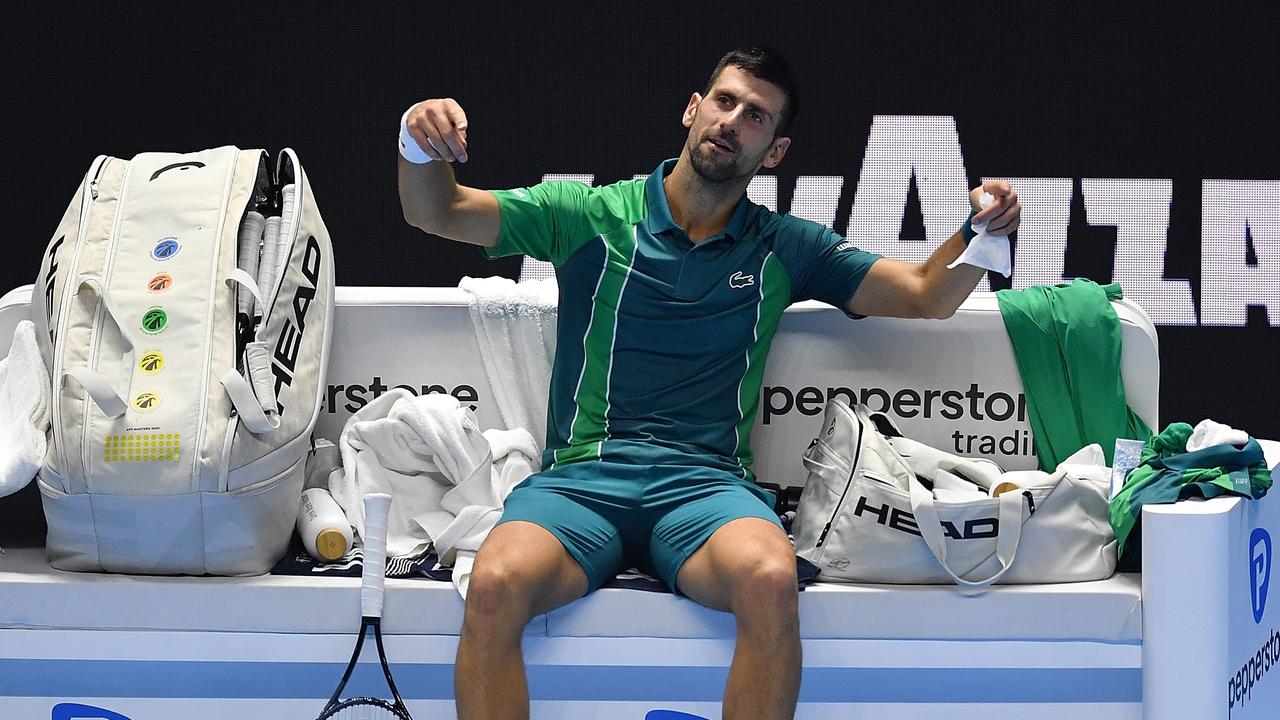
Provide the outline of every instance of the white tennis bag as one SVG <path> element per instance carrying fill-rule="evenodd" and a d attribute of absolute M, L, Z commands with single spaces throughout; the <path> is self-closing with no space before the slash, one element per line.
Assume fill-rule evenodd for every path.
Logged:
<path fill-rule="evenodd" d="M 144 153 L 129 160 L 100 156 L 94 161 L 47 248 L 31 306 L 43 357 L 52 377 L 52 417 L 47 456 L 37 476 L 48 525 L 47 550 L 52 566 L 65 570 L 235 575 L 267 572 L 285 550 L 297 516 L 306 455 L 324 389 L 333 313 L 334 271 L 329 237 L 296 154 L 286 148 L 272 164 L 264 151 L 223 147 L 190 154 Z"/>
<path fill-rule="evenodd" d="M 1052 474 L 1039 471 L 1002 472 L 993 462 L 954 456 L 900 436 L 887 417 L 835 397 L 826 404 L 823 427 L 802 458 L 809 472 L 793 526 L 797 554 L 821 568 L 820 580 L 855 582 L 932 584 L 950 583 L 979 588 L 995 583 L 1044 583 L 1095 580 L 1109 577 L 1116 568 L 1115 538 L 1108 519 L 1108 472 L 1100 446 L 1090 445 L 1069 458 Z"/>

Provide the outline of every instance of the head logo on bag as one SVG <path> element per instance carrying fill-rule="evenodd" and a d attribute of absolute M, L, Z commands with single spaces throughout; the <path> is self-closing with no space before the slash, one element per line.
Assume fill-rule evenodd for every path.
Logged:
<path fill-rule="evenodd" d="M 285 322 L 272 357 L 271 371 L 274 377 L 278 413 L 283 416 L 286 410 L 282 397 L 282 387 L 292 385 L 293 378 L 309 309 L 316 296 L 322 264 L 322 249 L 315 237 L 309 236 L 300 268 L 306 284 L 300 284 L 296 287 L 291 305 L 293 313 Z"/>
<path fill-rule="evenodd" d="M 55 283 L 58 276 L 57 252 L 65 240 L 65 236 L 59 236 L 51 245 L 47 253 L 49 266 L 44 280 L 45 284 L 45 300 L 46 322 L 49 328 L 50 343 L 54 342 L 55 336 L 53 317 Z"/>
<path fill-rule="evenodd" d="M 180 251 L 181 245 L 177 239 L 173 237 L 167 237 L 156 243 L 151 252 L 153 259 L 160 261 L 168 260 Z"/>
<path fill-rule="evenodd" d="M 202 168 L 206 167 L 206 163 L 195 161 L 189 162 L 181 162 L 168 165 L 155 171 L 151 176 L 149 181 L 154 181 L 161 175 L 171 170 L 176 170 L 185 171 L 185 170 Z"/>
<path fill-rule="evenodd" d="M 159 397 L 155 392 L 147 391 L 139 394 L 134 398 L 133 407 L 140 412 L 149 412 L 155 409 L 159 404 Z"/>
<path fill-rule="evenodd" d="M 151 278 L 147 284 L 147 289 L 150 294 L 157 294 L 166 291 L 172 286 L 173 282 L 172 276 L 166 273 L 160 273 Z"/>
<path fill-rule="evenodd" d="M 148 334 L 156 334 L 164 330 L 167 325 L 168 320 L 166 311 L 162 308 L 158 307 L 152 307 L 147 310 L 142 319 L 141 326 L 143 331 Z"/>
<path fill-rule="evenodd" d="M 139 361 L 139 368 L 145 375 L 154 375 L 159 372 L 164 368 L 164 356 L 158 351 L 152 350 L 144 353 Z"/>

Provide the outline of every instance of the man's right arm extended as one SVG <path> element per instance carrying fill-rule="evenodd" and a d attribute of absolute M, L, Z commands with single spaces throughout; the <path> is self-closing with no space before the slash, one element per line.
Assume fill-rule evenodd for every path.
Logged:
<path fill-rule="evenodd" d="M 427 232 L 454 240 L 487 247 L 497 247 L 499 233 L 499 205 L 490 192 L 458 185 L 451 163 L 468 160 L 466 115 L 453 99 L 432 99 L 417 103 L 404 118 L 409 136 L 432 161 L 421 164 L 409 161 L 403 153 L 399 158 L 398 184 L 403 213 L 408 223 Z"/>

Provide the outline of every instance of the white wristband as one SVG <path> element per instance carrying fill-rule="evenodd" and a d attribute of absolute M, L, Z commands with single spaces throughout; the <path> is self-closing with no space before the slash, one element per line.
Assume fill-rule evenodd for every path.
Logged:
<path fill-rule="evenodd" d="M 402 116 L 400 126 L 398 145 L 401 156 L 411 163 L 418 164 L 425 164 L 432 161 L 432 157 L 425 152 L 409 132 L 407 124 L 407 118 L 409 114 L 416 106 L 416 104 L 409 107 Z"/>

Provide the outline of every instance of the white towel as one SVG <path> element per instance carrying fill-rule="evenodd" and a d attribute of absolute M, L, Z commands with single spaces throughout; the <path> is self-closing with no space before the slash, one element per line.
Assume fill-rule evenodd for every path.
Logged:
<path fill-rule="evenodd" d="M 0 361 L 0 498 L 24 488 L 35 476 L 45 456 L 48 430 L 50 426 L 50 394 L 51 382 L 37 343 L 34 324 L 28 320 L 18 322 L 8 355 Z"/>
<path fill-rule="evenodd" d="M 1208 419 L 1204 419 L 1196 425 L 1187 443 L 1187 452 L 1194 452 L 1210 446 L 1225 444 L 1236 446 L 1242 446 L 1248 442 L 1250 436 L 1244 431 L 1235 429 L 1230 426 Z"/>
<path fill-rule="evenodd" d="M 386 492 L 394 498 L 388 524 L 388 556 L 415 555 L 434 545 L 443 565 L 454 564 L 454 585 L 464 597 L 473 556 L 501 515 L 503 500 L 513 487 L 538 468 L 537 447 L 527 430 L 481 432 L 473 413 L 452 396 L 434 393 L 418 397 L 400 387 L 373 400 L 349 419 L 339 440 L 344 470 L 330 474 L 329 489 L 361 536 L 364 524 L 361 497 L 372 492 Z"/>
<path fill-rule="evenodd" d="M 508 429 L 524 428 L 531 432 L 540 450 L 545 444 L 548 391 L 556 343 L 558 289 L 555 279 L 530 280 L 518 283 L 503 277 L 478 278 L 464 277 L 458 286 L 471 295 L 470 310 L 486 374 L 493 391 L 503 426 Z"/>
<path fill-rule="evenodd" d="M 1009 238 L 1005 236 L 993 236 L 988 233 L 989 221 L 981 223 L 975 223 L 971 225 L 975 235 L 958 258 L 948 265 L 948 269 L 953 269 L 962 263 L 1001 273 L 1006 278 L 1011 276 L 1011 251 Z M 979 205 L 984 209 L 990 206 L 994 201 L 994 196 L 983 192 Z"/>

